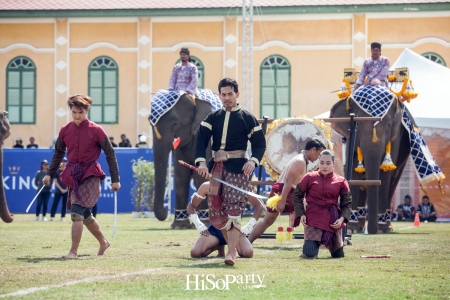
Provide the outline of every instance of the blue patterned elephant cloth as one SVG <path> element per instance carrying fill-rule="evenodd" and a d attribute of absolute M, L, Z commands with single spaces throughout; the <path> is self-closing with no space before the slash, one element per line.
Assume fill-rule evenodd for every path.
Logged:
<path fill-rule="evenodd" d="M 176 104 L 179 99 L 186 92 L 182 91 L 175 91 L 159 90 L 154 96 L 151 101 L 151 111 L 149 119 L 152 125 L 155 126 L 161 117 L 171 109 Z M 222 108 L 222 104 L 217 94 L 212 91 L 208 89 L 200 89 L 195 97 L 207 101 L 212 105 L 212 110 L 217 110 Z"/>
<path fill-rule="evenodd" d="M 420 183 L 425 184 L 434 180 L 442 180 L 444 176 L 438 165 L 436 163 L 423 138 L 418 130 L 415 130 L 410 116 L 405 106 L 401 104 L 402 110 L 402 123 L 406 130 L 408 131 L 410 139 L 410 151 Z M 385 88 L 380 86 L 364 86 L 355 91 L 351 97 L 362 110 L 373 117 L 384 117 L 388 111 L 390 107 L 395 101 L 395 95 Z"/>

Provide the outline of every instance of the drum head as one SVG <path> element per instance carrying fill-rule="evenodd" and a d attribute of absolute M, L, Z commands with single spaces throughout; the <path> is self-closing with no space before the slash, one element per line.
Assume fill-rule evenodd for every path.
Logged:
<path fill-rule="evenodd" d="M 329 141 L 331 137 L 331 130 L 325 123 L 320 120 L 310 120 L 303 118 L 288 118 L 276 120 L 272 123 L 266 134 L 266 140 L 267 148 L 262 163 L 266 168 L 267 173 L 276 181 L 287 164 L 294 156 L 299 154 L 304 149 L 307 142 L 312 139 L 317 139 L 321 141 L 330 149 L 332 144 Z M 308 161 L 308 172 L 318 168 L 318 160 L 314 162 Z M 330 131 L 330 138 L 327 137 L 326 131 Z"/>

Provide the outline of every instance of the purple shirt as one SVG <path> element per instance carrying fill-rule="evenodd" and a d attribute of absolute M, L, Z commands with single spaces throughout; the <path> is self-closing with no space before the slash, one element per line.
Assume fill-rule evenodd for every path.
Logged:
<path fill-rule="evenodd" d="M 178 91 L 184 91 L 192 95 L 197 95 L 198 68 L 193 64 L 189 62 L 185 67 L 180 63 L 174 66 L 169 83 L 168 88 L 169 91 L 175 90 Z"/>
<path fill-rule="evenodd" d="M 365 60 L 363 66 L 356 84 L 361 85 L 364 83 L 364 79 L 367 75 L 368 79 L 367 84 L 369 84 L 373 79 L 377 79 L 381 81 L 382 86 L 388 87 L 387 77 L 389 73 L 390 63 L 388 57 L 380 56 L 378 60 L 375 60 L 371 57 Z"/>

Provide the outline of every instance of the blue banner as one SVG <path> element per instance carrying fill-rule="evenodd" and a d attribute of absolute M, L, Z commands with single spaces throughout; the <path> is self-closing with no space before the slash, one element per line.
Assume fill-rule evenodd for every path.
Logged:
<path fill-rule="evenodd" d="M 4 154 L 3 175 L 3 183 L 6 197 L 9 209 L 12 213 L 25 213 L 27 207 L 36 194 L 37 188 L 34 182 L 35 175 L 39 171 L 41 161 L 45 159 L 50 163 L 54 152 L 52 149 L 3 149 Z M 132 203 L 132 197 L 131 192 L 134 181 L 132 169 L 132 160 L 136 160 L 141 157 L 146 160 L 153 161 L 153 149 L 131 148 L 115 148 L 119 168 L 121 188 L 118 193 L 118 212 L 123 213 L 135 211 L 135 207 Z M 99 161 L 101 167 L 107 176 L 101 183 L 101 193 L 98 203 L 98 213 L 113 213 L 114 209 L 114 193 L 110 191 L 111 185 L 111 179 L 106 161 L 106 157 L 102 151 Z M 171 190 L 171 200 L 170 206 L 166 198 L 166 207 L 170 207 L 170 212 L 174 214 L 175 206 L 175 193 L 172 183 Z M 52 195 L 49 200 L 47 214 L 49 214 L 51 206 L 53 202 L 54 184 L 52 187 Z M 264 194 L 270 190 L 270 186 L 261 186 L 261 194 Z M 196 191 L 193 180 L 191 180 L 190 189 L 190 195 Z M 262 180 L 271 180 L 264 170 Z M 34 214 L 36 207 L 36 200 L 29 212 Z M 58 215 L 61 210 L 61 202 L 57 210 Z M 258 168 L 256 168 L 255 175 L 258 174 Z M 173 184 L 173 173 L 171 178 Z"/>

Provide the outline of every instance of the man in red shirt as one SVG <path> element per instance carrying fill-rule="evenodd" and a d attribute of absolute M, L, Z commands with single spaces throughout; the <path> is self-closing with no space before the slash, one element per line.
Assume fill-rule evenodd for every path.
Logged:
<path fill-rule="evenodd" d="M 111 176 L 112 186 L 111 191 L 118 191 L 120 187 L 118 167 L 114 150 L 107 135 L 101 126 L 87 119 L 89 108 L 93 100 L 88 96 L 78 94 L 69 97 L 68 104 L 72 114 L 73 121 L 63 126 L 60 131 L 55 146 L 55 150 L 49 170 L 43 180 L 44 185 L 49 186 L 58 169 L 67 149 L 68 165 L 60 175 L 61 181 L 69 186 L 68 199 L 66 209 L 71 210 L 72 228 L 72 246 L 65 258 L 77 258 L 78 248 L 81 238 L 84 224 L 99 242 L 100 246 L 97 255 L 102 255 L 110 245 L 92 214 L 90 209 L 95 205 L 100 195 L 100 180 L 104 178 L 105 174 L 101 169 L 100 164 L 96 162 L 100 155 L 102 148 L 105 153 Z"/>

